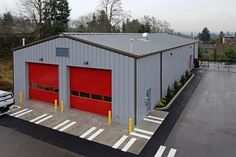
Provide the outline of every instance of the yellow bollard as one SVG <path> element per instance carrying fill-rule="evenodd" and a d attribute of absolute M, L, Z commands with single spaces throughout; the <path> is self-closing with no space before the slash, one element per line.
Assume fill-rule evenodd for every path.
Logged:
<path fill-rule="evenodd" d="M 61 112 L 64 112 L 64 103 L 65 102 L 61 101 Z"/>
<path fill-rule="evenodd" d="M 112 122 L 112 116 L 111 111 L 108 111 L 108 125 L 110 126 Z"/>
<path fill-rule="evenodd" d="M 128 123 L 128 132 L 131 133 L 133 131 L 132 118 L 129 118 Z"/>
<path fill-rule="evenodd" d="M 58 102 L 56 98 L 54 101 L 54 110 L 57 111 L 58 106 Z"/>
<path fill-rule="evenodd" d="M 22 105 L 23 99 L 23 93 L 21 92 L 20 91 L 19 98 L 20 105 Z"/>

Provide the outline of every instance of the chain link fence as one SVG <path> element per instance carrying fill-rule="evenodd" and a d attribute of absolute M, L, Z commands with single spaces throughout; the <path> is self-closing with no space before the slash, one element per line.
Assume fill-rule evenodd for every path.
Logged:
<path fill-rule="evenodd" d="M 200 68 L 205 69 L 211 70 L 222 71 L 235 72 L 236 74 L 236 61 L 229 61 L 231 62 L 223 61 L 216 61 L 218 62 L 210 61 L 200 61 Z"/>

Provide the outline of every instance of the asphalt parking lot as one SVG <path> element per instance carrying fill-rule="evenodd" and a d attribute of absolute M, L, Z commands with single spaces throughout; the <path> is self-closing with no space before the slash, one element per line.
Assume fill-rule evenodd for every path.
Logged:
<path fill-rule="evenodd" d="M 175 126 L 164 145 L 168 148 L 173 147 L 179 150 L 175 157 L 235 157 L 236 151 L 236 102 L 236 73 L 232 72 L 224 72 L 220 71 L 207 71 L 199 85 L 193 95 Z"/>
<path fill-rule="evenodd" d="M 34 102 L 27 101 L 21 108 L 16 110 L 8 115 L 1 117 L 0 125 L 17 131 L 39 140 L 61 148 L 81 155 L 95 157 L 93 156 L 134 157 L 132 156 L 149 157 L 173 157 L 177 154 L 179 154 L 179 148 L 175 147 L 175 145 L 165 145 L 165 142 L 179 118 L 179 117 L 187 104 L 202 78 L 204 71 L 193 70 L 195 77 L 186 87 L 176 100 L 173 103 L 168 112 L 154 111 L 149 114 L 143 121 L 141 125 L 135 128 L 131 135 L 127 133 L 127 126 L 124 124 L 124 130 L 125 134 L 120 134 L 120 131 L 115 130 L 118 134 L 114 132 L 108 132 L 114 134 L 119 135 L 118 140 L 111 143 L 113 144 L 108 144 L 98 138 L 106 137 L 111 140 L 109 134 L 103 135 L 107 129 L 107 119 L 103 117 L 104 124 L 101 118 L 87 113 L 83 116 L 84 121 L 80 121 L 79 119 L 75 119 L 79 111 L 73 111 L 62 113 L 53 111 L 53 107 L 45 104 L 38 104 Z M 89 129 L 84 132 L 79 133 L 77 129 L 83 128 L 83 125 L 87 125 L 86 123 L 94 125 Z M 54 125 L 50 125 L 49 120 L 53 120 Z M 116 126 L 114 122 L 110 128 L 110 129 Z M 84 133 L 87 137 L 81 138 L 81 137 Z M 85 133 L 91 129 L 93 130 L 89 133 Z M 61 113 L 63 119 L 59 119 Z M 99 126 L 104 126 L 104 128 L 99 128 Z M 118 129 L 123 127 L 117 126 Z M 138 149 L 140 153 L 136 153 Z M 73 130 L 74 133 L 69 133 Z M 71 112 L 77 113 L 75 115 Z M 153 129 L 157 131 L 152 132 Z M 92 141 L 88 140 L 92 138 Z M 134 149 L 135 153 L 132 152 Z M 59 118 L 54 118 L 58 116 Z M 90 151 L 92 147 L 92 151 Z"/>
<path fill-rule="evenodd" d="M 58 131 L 66 133 L 81 138 L 108 146 L 114 149 L 119 149 L 124 152 L 129 152 L 135 154 L 139 154 L 145 146 L 154 133 L 164 120 L 168 114 L 167 112 L 154 110 L 143 120 L 141 126 L 134 126 L 134 131 L 128 134 L 128 129 L 127 125 L 123 125 L 115 122 L 113 122 L 111 126 L 108 126 L 107 117 L 105 117 L 94 114 L 76 110 L 70 110 L 62 112 L 61 113 L 59 109 L 55 112 L 53 105 L 45 104 L 39 102 L 31 101 L 26 101 L 21 106 L 18 102 L 16 109 L 8 114 L 13 117 L 17 118 Z"/>
<path fill-rule="evenodd" d="M 0 143 L 0 147 L 1 157 L 83 157 L 83 156 L 66 150 L 36 139 L 24 134 L 13 129 L 8 128 L 6 127 L 0 126 L 0 139 L 1 139 Z"/>

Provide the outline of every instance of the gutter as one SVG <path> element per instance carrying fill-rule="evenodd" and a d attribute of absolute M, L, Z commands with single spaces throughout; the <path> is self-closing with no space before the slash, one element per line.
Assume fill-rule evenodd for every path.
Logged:
<path fill-rule="evenodd" d="M 134 77 L 135 75 L 134 82 L 134 92 L 135 90 L 134 97 L 134 125 L 137 125 L 137 59 L 134 59 L 135 63 L 134 64 Z"/>

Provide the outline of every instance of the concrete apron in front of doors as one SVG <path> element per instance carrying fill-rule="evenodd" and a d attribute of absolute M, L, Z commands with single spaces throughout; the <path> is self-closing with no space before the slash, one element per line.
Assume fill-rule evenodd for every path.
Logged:
<path fill-rule="evenodd" d="M 146 117 L 144 119 L 139 127 L 134 126 L 134 131 L 129 134 L 127 125 L 123 125 L 116 122 L 112 122 L 111 126 L 108 126 L 107 117 L 100 116 L 95 114 L 72 109 L 61 112 L 59 106 L 56 112 L 53 105 L 45 104 L 40 102 L 32 101 L 27 101 L 20 105 L 16 99 L 16 105 L 22 107 L 7 114 L 15 117 L 34 123 L 60 131 L 62 131 L 75 136 L 78 136 L 78 138 L 84 138 L 91 141 L 107 145 L 116 149 L 122 149 L 120 150 L 136 154 L 139 154 L 153 134 L 157 129 L 168 114 L 167 112 L 154 110 Z"/>

